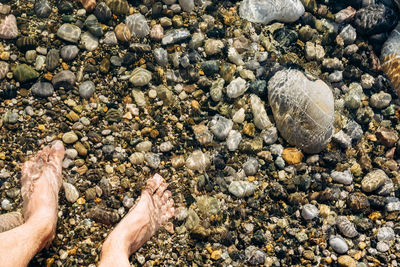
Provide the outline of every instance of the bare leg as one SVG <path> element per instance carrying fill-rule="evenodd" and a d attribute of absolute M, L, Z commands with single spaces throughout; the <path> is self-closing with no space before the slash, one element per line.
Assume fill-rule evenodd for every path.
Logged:
<path fill-rule="evenodd" d="M 62 180 L 61 172 L 62 168 L 61 166 L 64 155 L 64 148 L 62 142 L 58 141 L 52 146 L 47 146 L 32 159 L 24 163 L 22 170 L 22 176 L 21 180 L 22 186 L 21 191 L 23 198 L 23 211 L 25 223 L 13 229 L 0 234 L 0 258 L 1 266 L 26 266 L 36 253 L 42 249 L 52 241 L 54 237 L 57 219 L 58 195 Z"/>
<path fill-rule="evenodd" d="M 163 178 L 157 173 L 153 178 L 149 179 L 146 188 L 142 193 L 138 202 L 108 236 L 102 247 L 101 259 L 98 267 L 111 266 L 130 266 L 129 261 L 129 256 L 138 249 L 155 234 L 159 227 L 168 221 L 174 214 L 173 201 L 171 197 L 171 192 L 166 189 L 168 185 L 163 182 Z"/>

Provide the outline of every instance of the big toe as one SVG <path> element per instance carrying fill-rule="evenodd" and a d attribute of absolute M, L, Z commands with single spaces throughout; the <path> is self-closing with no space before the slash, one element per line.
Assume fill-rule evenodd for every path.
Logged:
<path fill-rule="evenodd" d="M 55 163 L 60 164 L 61 164 L 65 154 L 65 150 L 64 146 L 62 142 L 58 140 L 59 141 L 54 142 L 52 146 L 51 145 L 51 150 L 50 159 L 55 161 Z"/>
<path fill-rule="evenodd" d="M 163 182 L 163 179 L 159 174 L 155 174 L 152 178 L 148 179 L 146 189 L 150 194 L 154 194 L 154 193 L 160 186 Z"/>

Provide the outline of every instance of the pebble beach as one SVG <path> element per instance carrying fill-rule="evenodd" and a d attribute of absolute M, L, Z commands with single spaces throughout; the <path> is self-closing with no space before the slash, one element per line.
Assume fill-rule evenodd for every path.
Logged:
<path fill-rule="evenodd" d="M 66 149 L 63 165 L 63 183 L 60 191 L 57 233 L 51 245 L 36 255 L 28 266 L 96 266 L 104 239 L 135 203 L 148 178 L 158 172 L 169 185 L 175 205 L 175 216 L 129 259 L 133 266 L 344 266 L 350 267 L 400 266 L 400 100 L 400 2 L 396 0 L 142 0 L 0 0 L 0 220 L 13 220 L 15 227 L 22 223 L 21 165 L 41 148 L 61 139 Z M 0 232 L 10 230 L 0 223 Z"/>

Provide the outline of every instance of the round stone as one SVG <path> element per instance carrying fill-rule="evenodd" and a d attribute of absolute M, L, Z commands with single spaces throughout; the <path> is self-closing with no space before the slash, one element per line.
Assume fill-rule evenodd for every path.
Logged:
<path fill-rule="evenodd" d="M 339 236 L 333 236 L 335 237 L 331 237 L 329 241 L 329 244 L 336 253 L 343 254 L 347 252 L 348 250 L 348 246 L 345 240 Z"/>
<path fill-rule="evenodd" d="M 70 144 L 74 143 L 78 140 L 78 136 L 74 133 L 76 132 L 71 131 L 70 132 L 64 133 L 62 137 L 63 142 L 66 144 Z"/>
<path fill-rule="evenodd" d="M 79 87 L 79 93 L 82 98 L 87 99 L 88 99 L 94 94 L 95 90 L 95 84 L 91 81 L 84 81 Z"/>
<path fill-rule="evenodd" d="M 66 23 L 62 25 L 61 26 L 57 32 L 57 36 L 62 39 L 73 43 L 77 43 L 79 40 L 81 33 L 81 29 L 77 26 L 70 24 Z"/>
<path fill-rule="evenodd" d="M 315 205 L 309 204 L 307 204 L 303 206 L 301 213 L 302 217 L 306 220 L 312 220 L 318 216 L 319 215 L 319 211 L 317 207 Z"/>
<path fill-rule="evenodd" d="M 152 77 L 152 76 L 151 72 L 147 70 L 140 67 L 136 67 L 132 72 L 131 76 L 129 80 L 134 86 L 139 86 L 139 87 L 147 85 L 150 81 Z"/>
<path fill-rule="evenodd" d="M 366 192 L 372 192 L 379 188 L 379 187 L 383 185 L 388 178 L 384 171 L 379 169 L 370 172 L 365 176 L 361 182 L 361 186 L 363 191 Z"/>
<path fill-rule="evenodd" d="M 71 61 L 71 60 L 75 59 L 79 52 L 79 48 L 75 45 L 66 45 L 61 48 L 60 54 L 63 60 L 67 61 Z"/>
<path fill-rule="evenodd" d="M 54 92 L 54 89 L 52 84 L 48 82 L 38 82 L 34 84 L 33 84 L 31 88 L 32 95 L 36 96 L 37 97 L 44 98 L 52 96 Z"/>
<path fill-rule="evenodd" d="M 270 80 L 268 84 L 268 93 L 269 101 L 275 120 L 277 127 L 281 134 L 290 144 L 295 145 L 302 149 L 307 153 L 317 153 L 324 149 L 332 136 L 333 131 L 334 109 L 334 99 L 331 89 L 322 80 L 310 79 L 301 72 L 295 69 L 278 71 Z"/>

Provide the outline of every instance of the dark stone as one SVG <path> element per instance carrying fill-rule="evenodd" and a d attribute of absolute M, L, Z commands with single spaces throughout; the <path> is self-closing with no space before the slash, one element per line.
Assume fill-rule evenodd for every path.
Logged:
<path fill-rule="evenodd" d="M 72 14 L 73 12 L 74 7 L 73 6 L 71 2 L 69 1 L 61 1 L 58 5 L 58 12 L 61 14 Z"/>
<path fill-rule="evenodd" d="M 261 97 L 266 96 L 267 92 L 267 82 L 264 80 L 255 80 L 251 82 L 249 88 L 251 93 L 253 93 Z"/>
<path fill-rule="evenodd" d="M 205 75 L 210 76 L 214 75 L 214 74 L 219 72 L 219 68 L 220 64 L 219 60 L 209 60 L 202 63 L 201 67 Z"/>
<path fill-rule="evenodd" d="M 385 32 L 390 32 L 396 25 L 398 21 L 398 16 L 394 10 L 382 4 L 375 4 L 362 8 L 358 10 L 355 16 L 354 21 L 355 26 L 360 33 L 366 35 L 371 35 L 380 33 Z"/>

